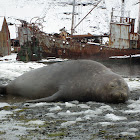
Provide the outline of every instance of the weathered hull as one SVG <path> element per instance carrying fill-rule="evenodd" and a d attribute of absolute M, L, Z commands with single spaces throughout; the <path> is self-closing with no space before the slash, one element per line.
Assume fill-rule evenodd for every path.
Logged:
<path fill-rule="evenodd" d="M 99 45 L 91 44 L 80 44 L 80 46 L 77 42 L 76 44 L 70 44 L 70 46 L 59 47 L 59 45 L 55 46 L 51 48 L 51 51 L 46 51 L 45 55 L 49 57 L 50 56 L 58 57 L 62 58 L 75 59 L 86 59 L 103 60 L 107 60 L 111 58 L 109 57 L 116 56 L 130 56 L 131 58 L 131 55 L 140 54 L 140 49 L 120 49 L 108 47 Z"/>

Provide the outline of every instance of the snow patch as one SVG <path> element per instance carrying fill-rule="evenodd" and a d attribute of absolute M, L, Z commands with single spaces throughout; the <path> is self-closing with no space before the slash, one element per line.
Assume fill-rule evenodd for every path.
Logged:
<path fill-rule="evenodd" d="M 80 107 L 84 109 L 85 107 L 85 109 L 89 109 L 90 107 L 88 105 L 84 104 L 79 104 L 78 107 Z"/>
<path fill-rule="evenodd" d="M 114 114 L 107 114 L 106 113 L 105 118 L 110 120 L 115 121 L 127 120 L 127 118 L 122 116 L 117 116 Z"/>
<path fill-rule="evenodd" d="M 140 89 L 140 79 L 138 78 L 124 78 L 124 79 L 127 83 L 129 87 L 130 91 L 131 91 L 135 90 Z"/>
<path fill-rule="evenodd" d="M 99 124 L 101 124 L 103 126 L 113 125 L 113 123 L 109 122 L 99 122 Z"/>
<path fill-rule="evenodd" d="M 0 104 L 0 108 L 2 108 L 6 106 L 10 106 L 10 104 L 6 103 L 2 103 L 2 101 Z"/>
<path fill-rule="evenodd" d="M 1 67 L 0 72 L 0 79 L 6 78 L 10 80 L 13 80 L 24 73 L 34 69 L 39 68 L 45 66 L 44 64 L 39 63 L 39 64 L 35 62 L 30 62 L 26 63 L 18 61 L 16 61 L 16 58 L 17 54 L 11 54 L 11 55 L 0 58 L 0 63 Z"/>
<path fill-rule="evenodd" d="M 53 118 L 56 118 L 56 115 L 53 113 L 48 113 L 44 115 L 49 117 Z"/>
<path fill-rule="evenodd" d="M 135 128 L 131 128 L 126 131 L 131 132 L 136 132 L 140 130 L 136 128 Z"/>
<path fill-rule="evenodd" d="M 72 125 L 76 123 L 76 121 L 68 121 L 61 124 L 62 127 L 66 127 Z"/>
<path fill-rule="evenodd" d="M 124 113 L 140 113 L 140 97 L 139 100 L 134 101 L 136 100 L 131 100 L 127 101 L 131 104 L 128 105 L 128 108 L 130 108 L 130 110 L 125 110 Z"/>
<path fill-rule="evenodd" d="M 57 106 L 55 107 L 49 108 L 49 109 L 50 112 L 55 111 L 59 111 L 63 109 L 59 106 Z"/>
<path fill-rule="evenodd" d="M 77 105 L 67 102 L 65 102 L 66 107 L 75 107 Z"/>
<path fill-rule="evenodd" d="M 42 125 L 46 122 L 45 121 L 37 120 L 33 121 L 30 121 L 26 124 L 28 124 L 41 125 Z"/>
<path fill-rule="evenodd" d="M 34 104 L 28 104 L 26 102 L 26 104 L 24 104 L 25 107 L 26 105 L 27 104 L 27 106 L 29 105 L 29 107 L 37 107 L 44 106 L 53 105 L 51 103 L 47 103 L 42 102 Z"/>
<path fill-rule="evenodd" d="M 135 133 L 125 132 L 121 132 L 120 134 L 124 136 L 135 136 Z"/>
<path fill-rule="evenodd" d="M 13 114 L 13 112 L 11 111 L 7 111 L 3 110 L 1 111 L 0 112 L 0 120 L 6 119 L 7 116 Z"/>

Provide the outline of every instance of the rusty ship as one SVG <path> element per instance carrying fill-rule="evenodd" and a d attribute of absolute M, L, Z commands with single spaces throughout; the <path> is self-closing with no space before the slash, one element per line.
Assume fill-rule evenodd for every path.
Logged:
<path fill-rule="evenodd" d="M 133 58 L 133 55 L 138 55 L 140 58 L 140 30 L 137 31 L 139 32 L 134 32 L 135 25 L 135 21 L 136 22 L 134 18 L 126 17 L 123 15 L 124 11 L 120 11 L 122 12 L 121 16 L 115 16 L 114 14 L 113 7 L 112 9 L 110 27 L 110 34 L 98 35 L 87 34 L 83 35 L 74 35 L 74 31 L 77 26 L 88 16 L 88 14 L 94 10 L 102 0 L 98 1 L 97 3 L 85 17 L 75 26 L 74 25 L 74 14 L 75 0 L 74 0 L 73 5 L 71 33 L 68 33 L 65 28 L 61 29 L 59 35 L 58 33 L 54 34 L 47 34 L 41 31 L 39 27 L 42 23 L 28 23 L 24 21 L 22 21 L 21 20 L 22 24 L 18 29 L 18 37 L 20 44 L 21 48 L 19 52 L 18 51 L 18 55 L 17 59 L 20 60 L 26 61 L 39 60 L 42 58 L 49 58 L 53 57 L 57 58 L 80 59 L 106 60 L 117 58 L 117 56 L 121 56 L 125 58 Z M 103 43 L 103 38 L 108 38 L 107 42 Z M 124 6 L 124 0 L 122 0 L 122 6 Z M 38 22 L 41 19 L 37 19 Z"/>

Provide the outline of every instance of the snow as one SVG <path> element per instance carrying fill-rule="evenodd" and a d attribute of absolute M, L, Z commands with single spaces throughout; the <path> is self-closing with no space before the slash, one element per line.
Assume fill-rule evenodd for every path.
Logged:
<path fill-rule="evenodd" d="M 2 101 L 0 104 L 0 108 L 2 108 L 6 106 L 10 106 L 10 104 L 6 103 L 2 103 Z"/>
<path fill-rule="evenodd" d="M 130 132 L 133 132 L 140 131 L 136 128 L 131 128 L 126 131 Z"/>
<path fill-rule="evenodd" d="M 53 111 L 58 111 L 63 109 L 59 106 L 55 106 L 57 107 L 50 108 L 51 113 Z"/>
<path fill-rule="evenodd" d="M 111 122 L 99 122 L 99 124 L 103 125 L 101 126 L 106 126 L 114 124 Z"/>
<path fill-rule="evenodd" d="M 45 66 L 45 65 L 41 63 L 31 62 L 25 63 L 20 61 L 16 61 L 16 54 L 13 54 L 8 56 L 2 57 L 0 57 L 0 79 L 6 78 L 5 79 L 13 80 L 17 77 L 28 71 L 32 70 L 33 69 L 39 68 Z"/>
<path fill-rule="evenodd" d="M 67 126 L 72 125 L 76 123 L 76 121 L 68 121 L 61 124 L 62 127 L 69 127 Z"/>
<path fill-rule="evenodd" d="M 37 120 L 33 121 L 30 121 L 26 124 L 30 125 L 28 124 L 38 125 L 42 125 L 46 122 L 45 121 Z"/>
<path fill-rule="evenodd" d="M 129 56 L 125 55 L 126 56 L 112 56 L 109 58 L 120 58 L 118 59 L 124 58 L 122 59 L 130 58 L 130 54 Z M 132 58 L 139 57 L 140 57 L 140 54 L 135 54 L 137 55 L 131 55 Z"/>
<path fill-rule="evenodd" d="M 24 104 L 24 106 L 37 107 L 45 106 L 48 105 L 52 105 L 49 103 L 40 102 L 40 103 L 33 104 L 29 104 L 29 103 Z"/>
<path fill-rule="evenodd" d="M 105 118 L 108 119 L 109 119 L 113 121 L 128 120 L 126 119 L 128 118 L 121 116 L 117 116 L 114 114 L 106 114 Z"/>
<path fill-rule="evenodd" d="M 1 110 L 0 113 L 0 120 L 6 119 L 5 118 L 6 116 L 14 113 L 10 111 Z M 10 104 L 1 102 L 0 105 L 0 109 L 7 106 L 10 106 Z"/>
<path fill-rule="evenodd" d="M 75 107 L 76 105 L 71 103 L 65 102 L 66 107 Z"/>
<path fill-rule="evenodd" d="M 44 26 L 43 31 L 47 32 L 48 33 L 53 33 L 57 32 L 58 33 L 61 28 L 66 27 L 67 32 L 70 32 L 71 26 L 72 8 L 72 4 L 73 0 L 51 0 L 47 1 L 43 0 L 21 0 L 19 3 L 19 0 L 6 0 L 2 1 L 2 0 L 0 2 L 0 16 L 5 16 L 8 22 L 9 22 L 16 24 L 14 25 L 10 27 L 11 38 L 15 38 L 16 34 L 15 25 L 16 25 L 17 27 L 20 22 L 16 19 L 21 19 L 26 20 L 30 23 L 32 21 L 36 22 L 37 18 L 41 18 L 46 17 L 42 20 L 44 20 L 43 25 Z M 84 21 L 76 30 L 78 34 L 85 34 L 89 33 L 94 34 L 101 34 L 109 32 L 109 27 L 110 15 L 112 7 L 113 7 L 119 10 L 121 9 L 121 0 L 104 0 L 92 11 Z M 75 25 L 90 11 L 97 2 L 98 1 L 92 0 L 89 1 L 85 0 L 76 0 L 76 13 L 78 13 L 76 16 L 76 21 Z M 130 15 L 133 19 L 134 18 L 138 19 L 138 4 L 135 4 L 139 1 L 137 0 L 125 0 L 125 10 L 130 11 Z M 117 15 L 120 15 L 120 12 L 117 12 Z M 137 19 L 136 22 L 136 27 L 134 28 L 137 28 Z M 91 3 L 88 5 L 86 4 Z"/>
<path fill-rule="evenodd" d="M 127 134 L 134 136 L 136 132 L 140 132 L 138 128 L 134 128 L 135 125 L 139 125 L 140 123 L 139 118 L 131 119 L 128 123 L 129 117 L 129 115 L 136 116 L 134 115 L 139 116 L 140 112 L 140 98 L 136 99 L 138 100 L 129 99 L 127 103 L 125 104 L 126 108 L 125 109 L 122 107 L 118 109 L 118 106 L 121 106 L 121 104 L 117 106 L 117 104 L 115 107 L 110 105 L 110 104 L 91 102 L 83 103 L 76 101 L 61 103 L 43 103 L 29 104 L 25 103 L 24 106 L 30 108 L 30 109 L 39 108 L 43 106 L 47 111 L 46 113 L 45 111 L 45 117 L 51 117 L 51 119 L 66 118 L 66 122 L 61 123 L 61 127 L 67 127 L 83 121 L 87 122 L 93 120 L 97 120 L 97 123 L 93 124 L 94 125 L 101 125 L 102 127 L 106 127 L 109 125 L 113 126 L 113 125 L 121 123 L 127 124 L 127 129 L 120 133 L 123 135 L 129 135 Z M 18 61 L 16 61 L 16 54 L 11 54 L 13 55 L 2 57 L 0 59 L 0 79 L 7 79 L 10 81 L 14 79 L 24 73 L 31 70 L 42 67 L 47 65 L 41 63 L 35 62 L 30 62 L 26 63 Z M 16 132 L 21 135 L 27 131 L 24 127 L 17 126 L 16 122 L 15 124 L 11 121 L 8 125 L 8 123 L 3 124 L 0 128 L 0 131 L 3 130 L 1 127 L 4 127 L 4 131 L 5 130 L 9 129 L 8 126 L 13 128 L 10 129 L 16 129 L 15 131 L 9 130 L 7 134 L 11 134 L 13 139 L 14 132 Z M 126 82 L 127 82 L 131 92 L 135 91 L 140 89 L 140 78 L 127 77 L 129 78 L 124 78 Z M 1 110 L 0 113 L 0 120 L 5 120 L 9 115 L 14 114 L 16 110 L 9 111 Z M 37 120 L 28 122 L 30 124 L 39 125 L 43 125 L 44 122 L 41 120 Z M 5 102 L 1 102 L 0 105 L 0 109 L 1 109 L 6 106 L 10 106 L 11 105 Z M 20 131 L 18 130 L 21 129 Z"/>
<path fill-rule="evenodd" d="M 0 113 L 0 120 L 4 120 L 7 116 L 8 115 L 14 114 L 12 113 L 14 112 L 10 111 L 1 110 Z"/>
<path fill-rule="evenodd" d="M 131 114 L 129 113 L 135 114 L 136 113 L 140 113 L 140 97 L 139 100 L 133 101 L 135 100 L 129 100 L 129 104 L 130 103 L 128 106 L 129 110 L 125 110 L 124 113 L 127 114 Z"/>
<path fill-rule="evenodd" d="M 135 90 L 140 89 L 140 79 L 138 78 L 125 78 L 125 80 L 127 83 L 130 89 L 130 91 L 131 91 Z"/>
<path fill-rule="evenodd" d="M 135 133 L 125 132 L 121 132 L 120 134 L 124 136 L 129 136 L 127 135 L 135 136 Z"/>
<path fill-rule="evenodd" d="M 79 104 L 78 106 L 82 108 L 89 109 L 90 107 L 88 105 L 84 104 Z"/>

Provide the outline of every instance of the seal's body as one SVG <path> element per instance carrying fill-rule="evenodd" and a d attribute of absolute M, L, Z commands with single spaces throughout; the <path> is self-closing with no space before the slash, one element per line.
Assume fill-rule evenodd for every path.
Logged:
<path fill-rule="evenodd" d="M 128 99 L 129 89 L 126 83 L 123 78 L 118 75 L 114 73 L 103 65 L 97 62 L 90 60 L 72 60 L 74 61 L 69 61 L 65 62 L 57 63 L 37 69 L 33 70 L 22 75 L 16 79 L 14 80 L 9 84 L 2 90 L 0 91 L 5 91 L 7 94 L 18 95 L 25 97 L 27 97 L 38 100 L 36 100 L 28 101 L 31 102 L 40 102 L 44 101 L 48 102 L 59 101 L 69 101 L 73 100 L 84 101 L 93 101 L 104 102 L 115 103 L 124 102 Z"/>

